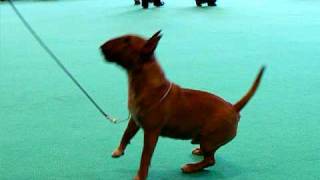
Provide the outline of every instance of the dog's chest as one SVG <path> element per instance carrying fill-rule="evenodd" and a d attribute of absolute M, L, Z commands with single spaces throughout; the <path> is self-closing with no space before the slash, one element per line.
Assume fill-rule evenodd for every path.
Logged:
<path fill-rule="evenodd" d="M 129 107 L 129 109 L 131 116 L 131 117 L 135 122 L 138 126 L 141 126 L 141 122 L 138 114 L 134 109 L 133 111 L 131 107 L 131 110 Z"/>
<path fill-rule="evenodd" d="M 138 103 L 135 102 L 138 102 L 134 100 L 134 96 L 130 95 L 132 96 L 129 95 L 128 108 L 132 118 L 135 122 L 137 125 L 141 126 L 140 117 L 141 109 L 139 107 Z"/>

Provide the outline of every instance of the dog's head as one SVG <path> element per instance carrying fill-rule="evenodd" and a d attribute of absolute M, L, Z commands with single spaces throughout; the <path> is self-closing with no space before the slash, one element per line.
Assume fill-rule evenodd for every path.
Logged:
<path fill-rule="evenodd" d="M 100 47 L 103 55 L 108 62 L 113 62 L 119 65 L 127 70 L 130 70 L 141 67 L 143 64 L 148 62 L 154 59 L 154 52 L 161 37 L 161 31 L 157 31 L 151 38 L 147 40 L 138 36 L 132 35 L 126 35 L 110 40 L 105 43 Z"/>

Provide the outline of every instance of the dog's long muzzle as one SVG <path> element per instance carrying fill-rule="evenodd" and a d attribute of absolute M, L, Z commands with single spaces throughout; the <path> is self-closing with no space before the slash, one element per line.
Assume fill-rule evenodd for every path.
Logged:
<path fill-rule="evenodd" d="M 109 53 L 105 50 L 106 49 L 101 46 L 100 48 L 101 52 L 100 50 L 102 56 L 103 56 L 106 61 L 111 62 L 113 61 L 110 59 L 112 59 L 110 55 L 110 53 Z"/>

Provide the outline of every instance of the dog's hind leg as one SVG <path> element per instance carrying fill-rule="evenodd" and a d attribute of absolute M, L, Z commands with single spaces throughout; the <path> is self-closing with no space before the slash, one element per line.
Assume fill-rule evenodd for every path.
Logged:
<path fill-rule="evenodd" d="M 181 168 L 184 173 L 192 173 L 200 171 L 207 167 L 212 166 L 215 164 L 214 152 L 218 149 L 211 146 L 211 143 L 201 141 L 203 142 L 200 144 L 200 148 L 196 150 L 204 156 L 204 159 L 201 161 L 197 163 L 193 163 L 187 164 L 185 165 Z"/>
<path fill-rule="evenodd" d="M 133 138 L 140 128 L 134 121 L 133 119 L 130 119 L 127 127 L 124 133 L 119 146 L 113 151 L 112 156 L 113 158 L 119 157 L 123 155 L 126 147 L 130 142 L 131 139 Z"/>
<path fill-rule="evenodd" d="M 198 155 L 203 155 L 205 159 L 197 163 L 191 164 L 187 164 L 181 168 L 184 173 L 191 173 L 196 172 L 202 170 L 207 167 L 212 166 L 215 164 L 215 160 L 214 156 L 216 151 L 222 146 L 229 142 L 234 138 L 236 134 L 236 128 L 232 128 L 227 131 L 227 129 L 222 129 L 213 133 L 209 135 L 207 134 L 206 136 L 200 137 L 200 148 L 197 148 L 192 151 L 192 153 Z M 225 133 L 221 133 L 222 130 Z"/>
<path fill-rule="evenodd" d="M 181 167 L 183 173 L 193 173 L 203 170 L 203 169 L 214 165 L 215 163 L 214 157 L 211 155 L 207 155 L 209 156 L 204 156 L 204 159 L 201 161 L 197 163 L 189 164 L 184 165 L 182 168 Z"/>
<path fill-rule="evenodd" d="M 200 147 L 198 147 L 192 150 L 192 154 L 197 155 L 203 155 L 203 153 Z M 191 144 L 200 144 L 200 136 L 198 135 L 196 136 L 192 139 Z"/>
<path fill-rule="evenodd" d="M 197 156 L 203 155 L 203 153 L 200 147 L 196 147 L 198 148 L 194 148 L 192 151 L 193 156 L 194 155 L 199 155 Z"/>

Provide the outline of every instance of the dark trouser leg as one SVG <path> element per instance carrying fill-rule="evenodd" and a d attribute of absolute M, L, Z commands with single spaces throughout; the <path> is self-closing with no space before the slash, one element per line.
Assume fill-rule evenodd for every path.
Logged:
<path fill-rule="evenodd" d="M 148 5 L 148 0 L 142 0 L 142 7 L 145 9 L 147 9 L 149 4 Z"/>
<path fill-rule="evenodd" d="M 199 7 L 201 7 L 203 2 L 201 1 L 203 0 L 196 0 L 196 5 Z"/>

